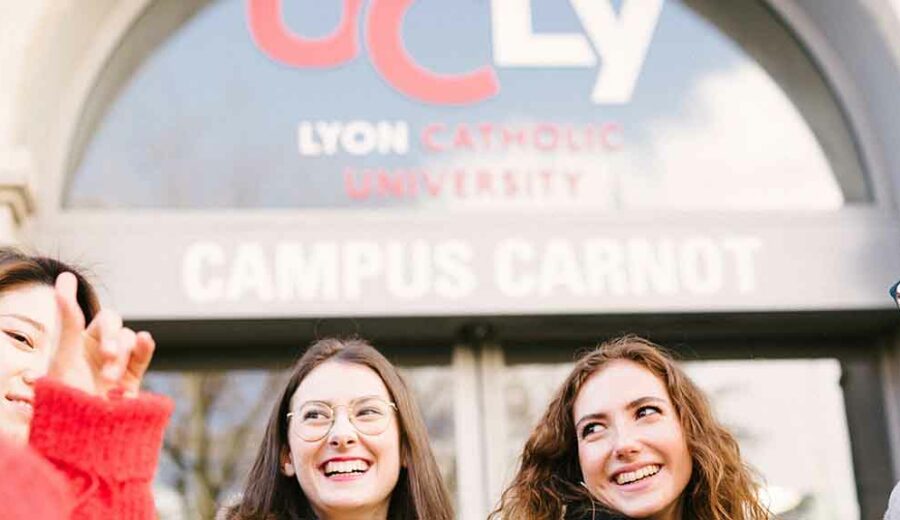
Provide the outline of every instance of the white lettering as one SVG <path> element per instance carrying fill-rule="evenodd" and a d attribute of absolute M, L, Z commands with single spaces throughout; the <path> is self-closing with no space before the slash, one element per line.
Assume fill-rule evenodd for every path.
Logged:
<path fill-rule="evenodd" d="M 437 274 L 434 286 L 435 291 L 438 296 L 451 299 L 457 299 L 469 295 L 476 287 L 477 281 L 471 267 L 471 262 L 474 255 L 471 246 L 461 241 L 448 241 L 437 245 L 434 252 L 434 261 Z"/>
<path fill-rule="evenodd" d="M 313 301 L 317 300 L 334 301 L 339 300 L 338 251 L 336 243 L 315 243 L 306 248 L 298 243 L 278 243 L 275 249 L 275 277 L 277 281 L 278 297 L 280 301 L 290 301 L 296 299 L 303 301 Z"/>
<path fill-rule="evenodd" d="M 181 279 L 187 300 L 197 303 L 250 301 L 264 302 L 320 302 L 397 301 L 467 298 L 477 291 L 489 298 L 522 298 L 554 296 L 576 298 L 606 296 L 625 298 L 648 296 L 747 294 L 757 290 L 758 254 L 763 244 L 758 237 L 734 236 L 719 238 L 695 236 L 684 239 L 634 237 L 625 239 L 597 238 L 582 240 L 555 239 L 539 242 L 513 237 L 498 242 L 489 263 L 483 265 L 492 276 L 493 292 L 481 290 L 478 285 L 480 272 L 473 265 L 478 251 L 464 239 L 433 242 L 423 239 L 404 241 L 351 240 L 344 242 L 278 242 L 270 247 L 254 242 L 242 243 L 230 248 L 203 240 L 187 247 L 181 266 Z"/>
<path fill-rule="evenodd" d="M 185 252 L 182 264 L 182 284 L 189 300 L 198 303 L 206 303 L 221 299 L 224 293 L 224 281 L 222 275 L 210 275 L 204 278 L 204 273 L 211 269 L 221 267 L 225 262 L 225 253 L 221 245 L 211 242 L 199 242 L 189 246 Z"/>
<path fill-rule="evenodd" d="M 319 142 L 315 140 L 312 125 L 308 122 L 304 121 L 298 124 L 298 147 L 300 155 L 311 156 L 318 156 L 322 154 L 322 148 Z"/>
<path fill-rule="evenodd" d="M 362 296 L 362 283 L 381 274 L 383 267 L 383 252 L 377 243 L 365 241 L 354 241 L 346 243 L 343 253 L 343 277 L 344 297 L 348 300 L 359 300 Z"/>
<path fill-rule="evenodd" d="M 532 267 L 531 275 L 527 269 L 518 270 L 514 263 L 521 263 L 528 267 L 535 255 L 534 246 L 526 241 L 519 239 L 508 239 L 499 243 L 495 252 L 495 266 L 494 277 L 497 287 L 504 295 L 512 297 L 519 297 L 532 294 L 536 286 Z"/>
<path fill-rule="evenodd" d="M 587 273 L 587 284 L 589 292 L 594 295 L 601 295 L 607 293 L 618 295 L 625 295 L 628 290 L 628 284 L 625 266 L 625 257 L 623 248 L 619 242 L 606 239 L 593 239 L 587 241 L 584 246 L 584 256 Z"/>
<path fill-rule="evenodd" d="M 584 35 L 569 33 L 533 33 L 531 0 L 491 0 L 493 50 L 495 63 L 502 67 L 595 67 L 598 55 L 601 61 L 591 98 L 594 103 L 622 104 L 630 100 L 661 13 L 664 0 L 623 0 L 618 15 L 613 0 L 569 0 L 593 46 L 595 54 Z"/>
<path fill-rule="evenodd" d="M 561 240 L 554 240 L 547 244 L 541 263 L 539 290 L 540 295 L 549 295 L 558 287 L 564 287 L 570 294 L 579 295 L 584 293 L 585 285 L 581 272 L 579 262 L 570 242 Z"/>
<path fill-rule="evenodd" d="M 342 151 L 355 156 L 367 155 L 377 151 L 381 155 L 393 154 L 402 155 L 409 151 L 409 128 L 407 123 L 403 121 L 392 122 L 380 121 L 375 123 L 359 120 L 354 120 L 346 123 L 322 121 L 311 122 L 303 121 L 298 124 L 298 151 L 301 156 L 332 156 Z"/>
<path fill-rule="evenodd" d="M 664 0 L 623 0 L 618 17 L 611 0 L 570 0 L 588 36 L 591 40 L 602 61 L 592 95 L 592 102 L 597 103 L 625 103 L 629 101 L 646 56 L 652 36 L 659 19 Z"/>
<path fill-rule="evenodd" d="M 402 121 L 392 122 L 381 121 L 377 123 L 376 131 L 378 138 L 378 152 L 383 155 L 392 154 L 403 155 L 407 153 L 409 149 L 409 127 L 407 123 Z"/>
<path fill-rule="evenodd" d="M 678 289 L 677 265 L 672 241 L 664 239 L 656 243 L 643 239 L 632 239 L 627 242 L 628 264 L 631 292 L 636 295 L 644 295 L 649 289 L 658 294 L 675 294 Z"/>
<path fill-rule="evenodd" d="M 341 136 L 341 143 L 343 147 L 349 154 L 359 156 L 368 154 L 376 147 L 376 132 L 372 125 L 364 121 L 351 121 L 346 126 Z"/>
<path fill-rule="evenodd" d="M 316 123 L 316 129 L 322 141 L 325 155 L 334 155 L 337 151 L 337 146 L 342 127 L 340 122 L 325 122 L 321 121 Z"/>
<path fill-rule="evenodd" d="M 690 239 L 684 243 L 680 249 L 680 260 L 682 281 L 688 291 L 698 294 L 712 294 L 722 290 L 724 275 L 724 265 L 721 249 L 711 239 L 698 237 Z"/>
<path fill-rule="evenodd" d="M 387 245 L 387 288 L 391 294 L 402 299 L 414 299 L 423 297 L 429 292 L 432 275 L 431 252 L 428 243 L 419 239 L 409 246 L 399 242 L 392 242 Z"/>
<path fill-rule="evenodd" d="M 755 255 L 761 247 L 762 243 L 760 239 L 756 237 L 736 237 L 723 240 L 723 247 L 734 255 L 738 287 L 738 291 L 743 294 L 753 292 L 756 288 L 756 284 Z"/>
<path fill-rule="evenodd" d="M 493 0 L 491 4 L 492 10 L 492 29 L 494 60 L 498 66 L 519 67 L 561 66 L 578 67 L 590 67 L 596 65 L 596 57 L 591 51 L 589 44 L 582 34 L 534 34 L 532 26 L 531 0 Z"/>
<path fill-rule="evenodd" d="M 257 243 L 242 243 L 236 249 L 228 282 L 225 296 L 228 301 L 237 301 L 243 299 L 249 294 L 254 294 L 260 301 L 267 302 L 273 300 L 274 296 L 273 283 L 266 262 L 265 254 L 261 245 Z"/>
<path fill-rule="evenodd" d="M 507 297 L 546 296 L 552 294 L 567 296 L 636 296 L 651 295 L 670 296 L 681 294 L 709 295 L 731 290 L 743 294 L 756 290 L 756 254 L 762 243 L 757 237 L 731 237 L 720 239 L 705 237 L 691 237 L 685 240 L 636 238 L 621 240 L 596 238 L 580 242 L 557 239 L 541 244 L 519 239 L 505 240 L 496 247 L 494 258 L 494 277 L 497 288 Z"/>

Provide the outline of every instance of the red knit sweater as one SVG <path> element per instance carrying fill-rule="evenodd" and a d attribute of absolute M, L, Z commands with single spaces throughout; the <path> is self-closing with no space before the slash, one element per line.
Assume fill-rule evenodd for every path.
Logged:
<path fill-rule="evenodd" d="M 151 489 L 166 424 L 172 409 L 171 400 L 161 396 L 142 394 L 134 399 L 100 399 L 48 379 L 37 381 L 35 389 L 34 415 L 31 427 L 30 444 L 33 449 L 53 464 L 66 480 L 70 501 L 63 504 L 63 508 L 71 508 L 71 520 L 92 519 L 147 520 L 156 518 Z M 13 476 L 21 488 L 53 486 L 54 480 L 26 479 L 24 473 Z M 26 471 L 43 471 L 39 463 L 33 463 Z M 21 518 L 54 518 L 49 515 L 30 514 Z M 52 497 L 58 491 L 47 489 Z"/>
<path fill-rule="evenodd" d="M 51 464 L 30 448 L 13 445 L 0 438 L 0 511 L 0 516 L 6 520 L 67 520 L 71 512 L 72 499 L 63 476 L 53 468 Z"/>

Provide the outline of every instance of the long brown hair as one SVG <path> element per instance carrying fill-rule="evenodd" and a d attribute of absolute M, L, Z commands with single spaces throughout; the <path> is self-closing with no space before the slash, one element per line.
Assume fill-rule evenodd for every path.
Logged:
<path fill-rule="evenodd" d="M 551 400 L 547 410 L 532 432 L 523 450 L 518 471 L 509 487 L 504 491 L 499 505 L 489 518 L 544 520 L 558 520 L 562 518 L 578 518 L 601 506 L 580 483 L 583 478 L 579 462 L 577 441 L 572 409 L 576 398 L 585 381 L 612 361 L 625 360 L 635 362 L 650 371 L 664 383 L 682 426 L 692 460 L 692 475 L 683 493 L 684 517 L 696 520 L 766 520 L 770 515 L 758 500 L 753 473 L 742 461 L 738 442 L 714 417 L 709 401 L 704 394 L 662 348 L 643 338 L 629 335 L 603 343 L 577 361 L 572 371 Z"/>
<path fill-rule="evenodd" d="M 373 370 L 380 376 L 397 408 L 399 424 L 402 460 L 406 462 L 391 496 L 388 518 L 399 520 L 451 520 L 453 516 L 451 502 L 430 446 L 424 422 L 404 381 L 395 367 L 381 354 L 367 342 L 359 338 L 343 339 L 327 338 L 315 342 L 296 363 L 287 384 L 272 411 L 265 434 L 254 464 L 248 476 L 240 503 L 229 510 L 227 518 L 235 520 L 302 520 L 314 518 L 310 504 L 295 478 L 286 476 L 281 471 L 281 455 L 288 445 L 287 414 L 290 410 L 290 401 L 298 386 L 311 371 L 326 361 L 337 361 L 365 366 Z"/>
<path fill-rule="evenodd" d="M 0 247 L 0 293 L 11 289 L 33 284 L 54 287 L 57 277 L 64 272 L 70 272 L 77 278 L 77 285 L 76 299 L 85 319 L 85 323 L 90 323 L 99 310 L 99 300 L 93 287 L 79 270 L 72 266 L 50 257 L 35 255 L 29 255 L 10 247 Z"/>

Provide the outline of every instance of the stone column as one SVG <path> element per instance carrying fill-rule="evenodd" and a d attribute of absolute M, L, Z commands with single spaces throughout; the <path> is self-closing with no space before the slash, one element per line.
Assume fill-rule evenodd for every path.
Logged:
<path fill-rule="evenodd" d="M 32 162 L 28 151 L 23 147 L 16 147 L 0 146 L 0 245 L 17 245 L 20 241 L 20 230 L 24 221 L 34 210 L 35 190 L 33 184 L 34 179 Z"/>

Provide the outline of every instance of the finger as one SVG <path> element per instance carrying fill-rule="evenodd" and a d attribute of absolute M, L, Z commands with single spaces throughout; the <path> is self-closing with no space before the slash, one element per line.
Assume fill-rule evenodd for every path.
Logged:
<path fill-rule="evenodd" d="M 145 331 L 137 333 L 135 347 L 132 353 L 128 366 L 128 372 L 139 379 L 141 379 L 150 365 L 156 344 L 150 333 Z"/>
<path fill-rule="evenodd" d="M 116 355 L 105 363 L 102 369 L 102 376 L 109 382 L 116 383 L 124 374 L 136 341 L 136 335 L 130 328 L 122 327 L 117 332 L 115 341 L 117 348 Z"/>
<path fill-rule="evenodd" d="M 71 345 L 76 345 L 85 326 L 84 316 L 77 302 L 77 279 L 71 272 L 63 272 L 57 277 L 55 287 L 55 297 L 61 320 L 60 335 L 60 346 L 64 350 Z"/>
<path fill-rule="evenodd" d="M 127 376 L 124 379 L 126 383 L 125 391 L 130 395 L 135 396 L 140 389 L 141 382 L 150 364 L 155 348 L 155 342 L 149 332 L 142 331 L 137 334 L 135 346 L 130 358 L 126 372 Z"/>
<path fill-rule="evenodd" d="M 118 335 L 122 327 L 122 319 L 116 312 L 109 309 L 102 309 L 95 317 L 89 325 L 86 331 L 87 336 L 100 344 L 100 356 L 104 362 L 116 357 L 120 348 L 117 343 Z"/>

